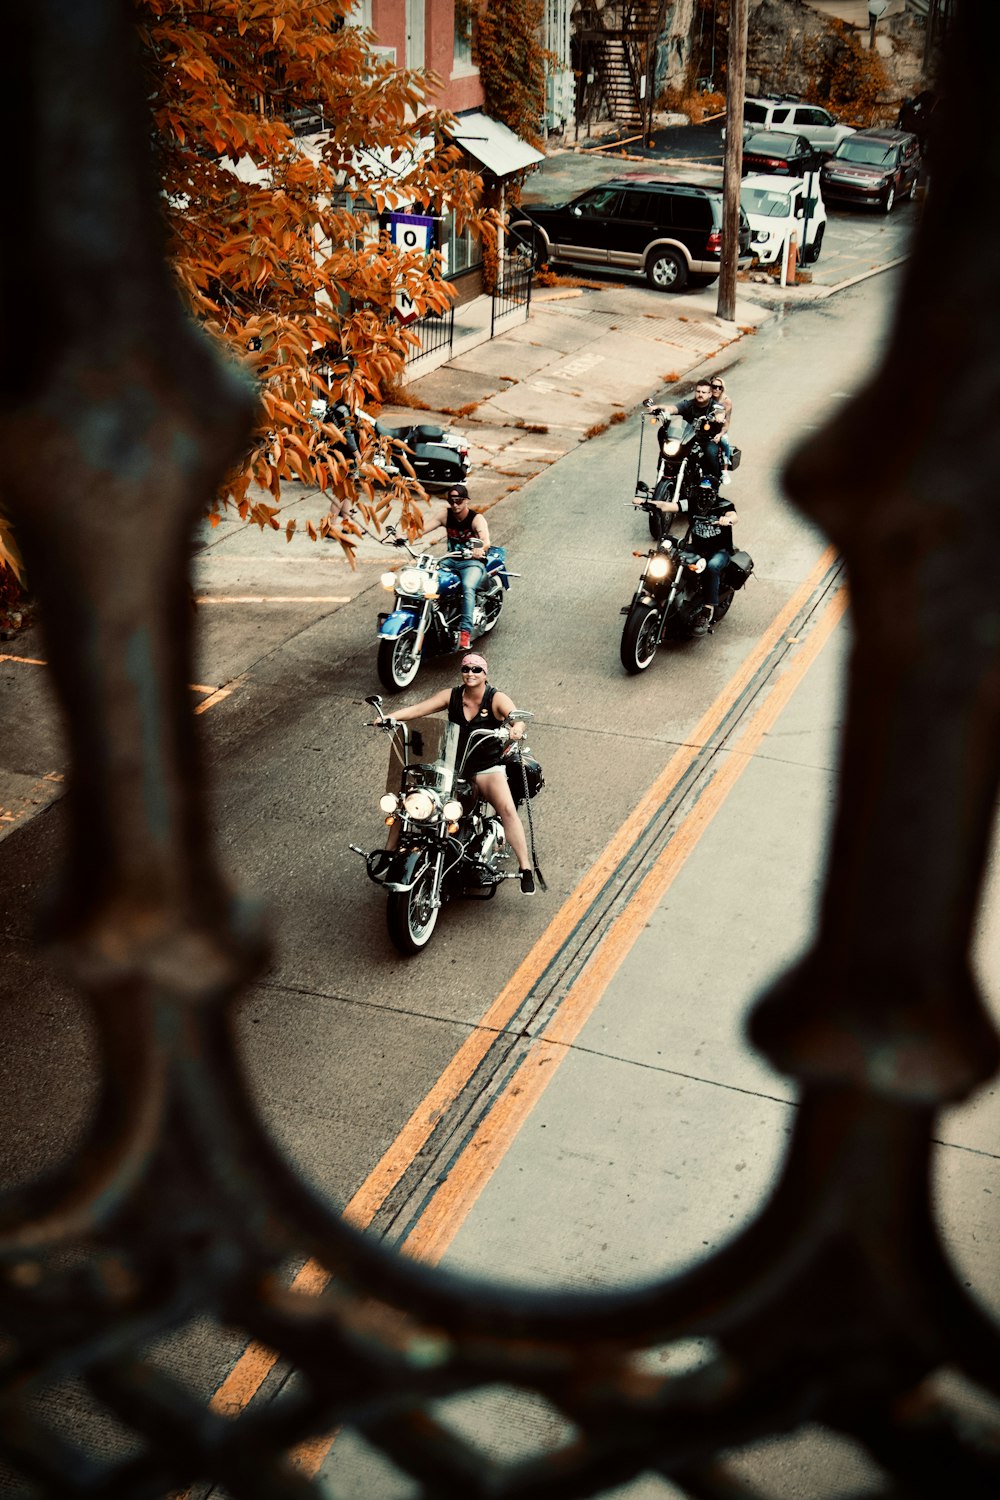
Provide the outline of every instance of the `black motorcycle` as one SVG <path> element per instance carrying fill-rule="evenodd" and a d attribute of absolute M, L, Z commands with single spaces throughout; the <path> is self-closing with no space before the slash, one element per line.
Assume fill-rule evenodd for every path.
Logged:
<path fill-rule="evenodd" d="M 642 434 L 646 422 L 640 430 L 639 457 L 635 493 L 637 498 L 690 503 L 707 479 L 715 488 L 719 479 L 719 462 L 706 451 L 721 423 L 708 417 L 694 422 L 677 413 L 667 414 L 658 431 L 659 452 L 655 481 L 652 487 L 638 477 L 642 461 Z M 658 542 L 664 533 L 664 514 L 654 507 L 647 507 L 650 535 Z M 738 469 L 741 458 L 741 449 L 733 447 L 729 462 L 730 470 Z M 644 402 L 654 419 L 659 421 L 660 411 L 648 402 Z"/>
<path fill-rule="evenodd" d="M 436 488 L 464 482 L 470 468 L 469 447 L 461 435 L 432 424 L 421 424 L 392 428 L 376 420 L 375 432 L 395 449 L 402 468 L 412 473 L 424 488 Z"/>
<path fill-rule="evenodd" d="M 473 780 L 462 773 L 475 751 L 490 741 L 507 746 L 502 755 L 515 805 L 535 796 L 544 784 L 541 768 L 523 740 L 511 740 L 507 726 L 471 732 L 459 757 L 460 725 L 433 716 L 397 724 L 385 717 L 379 696 L 366 697 L 379 716 L 371 725 L 392 731 L 387 789 L 379 804 L 387 824 L 394 832 L 393 847 L 368 852 L 351 843 L 351 850 L 364 858 L 369 878 L 387 892 L 386 916 L 389 935 L 396 948 L 406 956 L 420 952 L 431 939 L 442 905 L 451 898 L 491 899 L 505 880 L 519 879 L 519 870 L 504 868 L 510 856 L 501 820 L 492 807 L 481 798 Z M 530 720 L 531 714 L 518 712 L 517 719 Z"/>
<path fill-rule="evenodd" d="M 656 546 L 646 554 L 647 561 L 631 602 L 620 610 L 626 617 L 620 648 L 621 663 L 627 672 L 634 675 L 645 670 L 651 663 L 659 645 L 667 640 L 686 640 L 696 633 L 695 626 L 706 602 L 704 595 L 706 559 L 690 546 L 691 528 L 689 524 L 680 542 L 669 533 L 676 514 L 658 512 L 664 531 Z M 712 629 L 728 614 L 736 592 L 743 587 L 753 570 L 753 561 L 746 551 L 734 551 L 720 579 L 719 597 L 712 619 Z M 710 515 L 718 497 L 713 490 L 700 489 L 692 503 L 693 513 Z M 642 507 L 652 512 L 652 498 Z"/>

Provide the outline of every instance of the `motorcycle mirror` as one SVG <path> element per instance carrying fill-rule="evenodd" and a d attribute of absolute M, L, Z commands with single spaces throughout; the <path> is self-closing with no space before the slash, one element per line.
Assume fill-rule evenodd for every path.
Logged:
<path fill-rule="evenodd" d="M 371 695 L 365 697 L 364 701 L 381 712 L 382 706 L 382 698 L 378 695 Z"/>

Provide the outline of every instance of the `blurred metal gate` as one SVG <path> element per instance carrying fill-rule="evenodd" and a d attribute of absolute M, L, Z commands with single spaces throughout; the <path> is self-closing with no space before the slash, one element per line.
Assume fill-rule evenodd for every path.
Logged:
<path fill-rule="evenodd" d="M 294 1500 L 319 1492 L 285 1457 L 295 1445 L 340 1425 L 355 1429 L 430 1497 L 580 1497 L 652 1472 L 699 1500 L 751 1495 L 725 1462 L 741 1446 L 812 1422 L 861 1444 L 883 1469 L 882 1495 L 993 1500 L 1000 1490 L 1000 1340 L 942 1252 L 927 1177 L 938 1112 L 994 1075 L 999 1048 L 968 961 L 1000 768 L 1000 513 L 995 494 L 993 439 L 1000 403 L 1000 323 L 991 265 L 1000 196 L 983 188 L 1000 153 L 1000 125 L 987 90 L 966 90 L 978 58 L 1000 55 L 1000 9 L 969 1 L 956 7 L 941 154 L 883 366 L 790 464 L 790 493 L 841 549 L 850 573 L 855 640 L 836 827 L 816 948 L 753 1011 L 754 1041 L 802 1090 L 794 1137 L 777 1191 L 742 1236 L 685 1274 L 623 1294 L 514 1293 L 463 1281 L 406 1261 L 350 1229 L 290 1171 L 257 1119 L 233 1043 L 233 1006 L 264 954 L 256 924 L 220 877 L 208 831 L 198 743 L 188 698 L 192 653 L 185 542 L 193 519 L 249 427 L 251 398 L 183 317 L 161 255 L 141 90 L 129 43 L 130 11 L 116 0 L 35 0 L 4 23 L 13 58 L 2 100 L 9 175 L 30 214 L 2 237 L 2 481 L 44 617 L 53 679 L 64 710 L 73 764 L 63 888 L 45 935 L 89 1003 L 101 1068 L 100 1101 L 75 1154 L 57 1174 L 9 1193 L 0 1204 L 0 1437 L 7 1494 L 146 1498 L 203 1482 L 239 1498 Z M 149 1352 L 162 1336 L 207 1318 L 273 1349 L 295 1375 L 272 1400 L 234 1418 L 203 1405 Z M 429 1412 L 434 1398 L 501 1382 L 541 1395 L 569 1421 L 575 1440 L 554 1455 L 507 1469 Z M 642 1364 L 643 1350 L 701 1338 L 711 1356 L 688 1374 Z M 98 1435 L 111 1423 L 119 1438 L 110 1447 L 59 1425 L 51 1398 L 71 1385 Z M 323 1298 L 284 1291 L 283 1271 L 309 1257 L 331 1281 Z M 955 243 L 974 203 L 976 243 Z M 975 1418 L 961 1398 L 962 1381 L 980 1394 Z"/>

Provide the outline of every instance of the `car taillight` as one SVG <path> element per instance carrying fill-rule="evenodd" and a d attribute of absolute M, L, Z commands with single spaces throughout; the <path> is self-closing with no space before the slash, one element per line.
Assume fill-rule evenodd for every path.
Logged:
<path fill-rule="evenodd" d="M 708 254 L 721 254 L 722 237 L 721 232 L 717 230 L 713 230 L 708 237 L 706 244 L 706 250 Z"/>

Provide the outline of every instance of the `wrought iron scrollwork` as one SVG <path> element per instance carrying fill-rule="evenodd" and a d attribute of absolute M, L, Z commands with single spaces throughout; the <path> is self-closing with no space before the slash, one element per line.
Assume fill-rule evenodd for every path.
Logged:
<path fill-rule="evenodd" d="M 948 1264 L 934 1220 L 928 1169 L 936 1114 L 997 1069 L 997 1038 L 971 977 L 968 953 L 1000 767 L 1000 608 L 990 566 L 1000 528 L 989 455 L 998 402 L 998 322 L 988 253 L 950 254 L 974 203 L 979 243 L 991 245 L 996 196 L 981 190 L 999 128 L 984 91 L 962 92 L 970 58 L 1000 52 L 1000 13 L 972 2 L 957 8 L 944 143 L 884 364 L 865 389 L 790 465 L 791 493 L 839 545 L 849 565 L 856 635 L 837 822 L 818 946 L 754 1011 L 751 1032 L 764 1053 L 801 1084 L 802 1100 L 781 1181 L 756 1221 L 721 1253 L 666 1283 L 599 1295 L 510 1292 L 441 1274 L 396 1255 L 343 1222 L 290 1172 L 255 1115 L 233 1042 L 233 1002 L 264 954 L 254 926 L 219 876 L 208 837 L 190 705 L 191 622 L 186 593 L 186 535 L 203 499 L 248 430 L 252 397 L 185 321 L 163 264 L 128 8 L 116 0 L 38 1 L 5 23 L 21 67 L 0 102 L 32 222 L 30 235 L 3 237 L 5 487 L 40 603 L 73 758 L 66 880 L 46 933 L 90 1002 L 101 1067 L 101 1096 L 84 1139 L 60 1173 L 8 1195 L 0 1205 L 0 1443 L 13 1494 L 150 1497 L 206 1482 L 244 1500 L 298 1500 L 319 1490 L 287 1457 L 296 1445 L 340 1425 L 353 1428 L 431 1496 L 576 1498 L 651 1470 L 700 1500 L 750 1495 L 723 1457 L 746 1443 L 812 1421 L 853 1439 L 879 1462 L 887 1495 L 993 1497 L 1000 1491 L 997 1433 L 973 1428 L 932 1379 L 949 1367 L 1000 1399 L 1000 1339 Z M 208 1316 L 275 1350 L 293 1375 L 279 1395 L 233 1418 L 206 1406 L 148 1353 L 159 1338 Z M 431 1414 L 434 1399 L 502 1382 L 546 1398 L 577 1436 L 559 1452 L 503 1468 Z M 119 1437 L 104 1449 L 50 1419 L 45 1395 L 69 1384 L 84 1395 L 94 1432 L 111 1422 Z M 685 1374 L 649 1373 L 641 1352 L 698 1337 L 715 1352 Z M 282 1269 L 309 1256 L 330 1283 L 322 1298 L 287 1290 Z M 25 326 L 24 286 L 43 285 L 44 338 Z"/>

